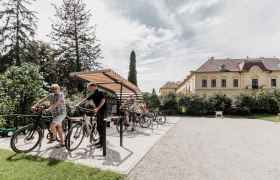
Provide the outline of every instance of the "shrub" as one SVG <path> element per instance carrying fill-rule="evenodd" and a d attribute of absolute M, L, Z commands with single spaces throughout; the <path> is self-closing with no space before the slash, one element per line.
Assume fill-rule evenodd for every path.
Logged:
<path fill-rule="evenodd" d="M 39 67 L 33 64 L 23 63 L 22 66 L 14 66 L 7 69 L 4 73 L 0 75 L 0 85 L 1 89 L 0 90 L 1 100 L 0 104 L 1 114 L 9 112 L 16 113 L 20 113 L 24 114 L 29 113 L 30 108 L 33 104 L 42 94 L 42 81 L 40 80 Z"/>
<path fill-rule="evenodd" d="M 239 114 L 241 115 L 250 114 L 255 104 L 255 100 L 250 93 L 244 92 L 245 93 L 240 93 L 235 96 L 234 96 L 232 105 L 233 113 L 234 114 Z"/>
<path fill-rule="evenodd" d="M 256 102 L 253 111 L 257 113 L 268 113 L 273 114 L 277 113 L 279 109 L 279 105 L 277 99 L 274 94 L 273 91 L 265 90 L 260 90 L 253 93 L 253 97 L 254 97 Z"/>
<path fill-rule="evenodd" d="M 207 110 L 207 108 L 209 105 L 208 101 L 206 99 L 206 95 L 198 96 L 200 95 L 191 94 L 193 95 L 187 95 L 183 102 L 184 102 L 184 106 L 187 114 L 197 115 L 201 115 L 209 113 Z"/>
<path fill-rule="evenodd" d="M 225 95 L 227 94 L 219 93 L 214 93 L 216 94 L 209 95 L 208 100 L 210 106 L 209 107 L 208 111 L 212 112 L 217 111 L 224 111 L 224 113 L 228 113 L 231 112 L 231 108 L 232 100 L 227 96 Z"/>
<path fill-rule="evenodd" d="M 165 94 L 160 96 L 160 101 L 161 109 L 165 111 L 166 111 L 167 114 L 177 114 L 179 112 L 178 108 L 178 104 L 176 100 L 176 94 L 173 92 L 169 92 Z"/>
<path fill-rule="evenodd" d="M 156 96 L 158 95 L 154 93 L 150 93 L 146 92 L 147 93 L 143 93 L 143 97 L 147 107 L 150 111 L 154 111 L 158 109 L 159 109 L 160 105 L 160 101 L 158 96 Z"/>

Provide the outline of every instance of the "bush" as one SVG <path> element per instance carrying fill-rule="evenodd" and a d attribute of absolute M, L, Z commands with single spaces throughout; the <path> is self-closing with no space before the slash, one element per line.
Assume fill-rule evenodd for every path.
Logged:
<path fill-rule="evenodd" d="M 147 107 L 150 111 L 157 111 L 155 110 L 159 109 L 160 105 L 160 101 L 158 96 L 156 96 L 158 95 L 154 93 L 150 93 L 146 92 L 147 93 L 143 93 L 143 98 Z"/>
<path fill-rule="evenodd" d="M 184 102 L 184 106 L 187 114 L 197 115 L 201 115 L 209 113 L 209 111 L 207 111 L 207 107 L 209 107 L 209 104 L 207 100 L 205 95 L 200 96 L 195 94 L 191 94 L 193 95 L 187 95 L 183 102 Z"/>
<path fill-rule="evenodd" d="M 279 110 L 279 105 L 277 99 L 274 94 L 273 91 L 265 90 L 260 90 L 253 93 L 253 97 L 254 97 L 256 102 L 254 107 L 253 111 L 257 113 L 267 113 L 274 114 L 278 112 Z"/>
<path fill-rule="evenodd" d="M 179 112 L 178 105 L 178 104 L 176 100 L 176 94 L 173 92 L 167 92 L 169 93 L 160 96 L 160 100 L 161 110 L 165 111 L 167 115 L 168 114 L 177 114 Z"/>
<path fill-rule="evenodd" d="M 208 111 L 213 113 L 215 111 L 223 111 L 225 113 L 230 113 L 231 111 L 231 107 L 232 101 L 229 97 L 222 93 L 217 93 L 210 95 L 208 98 L 209 106 L 210 104 Z"/>
<path fill-rule="evenodd" d="M 29 113 L 30 108 L 33 104 L 42 94 L 42 81 L 40 80 L 39 67 L 33 64 L 23 63 L 22 66 L 14 66 L 7 69 L 4 73 L 0 75 L 0 88 L 1 86 L 0 93 L 1 97 L 0 108 L 1 114 L 8 113 L 8 112 L 13 113 L 20 113 L 25 114 Z"/>
<path fill-rule="evenodd" d="M 234 96 L 232 105 L 233 113 L 234 114 L 240 115 L 251 114 L 252 109 L 253 109 L 255 104 L 255 100 L 250 93 L 245 92 L 243 93 L 239 93 L 238 95 Z"/>

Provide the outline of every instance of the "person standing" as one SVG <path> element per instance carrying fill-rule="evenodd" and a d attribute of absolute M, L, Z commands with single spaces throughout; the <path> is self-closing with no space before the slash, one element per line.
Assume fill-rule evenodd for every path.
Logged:
<path fill-rule="evenodd" d="M 99 141 L 94 145 L 98 145 L 97 148 L 99 148 L 103 147 L 104 143 L 106 143 L 107 142 L 103 142 L 104 130 L 105 129 L 104 126 L 105 126 L 104 119 L 107 108 L 107 105 L 105 97 L 103 92 L 98 90 L 97 88 L 97 84 L 96 84 L 93 82 L 92 82 L 87 85 L 88 90 L 92 92 L 93 93 L 75 105 L 77 107 L 81 106 L 81 105 L 86 103 L 91 100 L 94 102 L 95 106 L 94 110 L 92 110 L 96 113 L 97 119 L 97 128 L 99 135 Z"/>
<path fill-rule="evenodd" d="M 57 145 L 56 148 L 60 148 L 64 146 L 65 146 L 62 127 L 62 121 L 65 119 L 66 115 L 66 110 L 64 94 L 61 91 L 60 93 L 60 88 L 58 84 L 52 84 L 51 87 L 51 91 L 52 93 L 47 96 L 39 101 L 34 105 L 31 108 L 32 111 L 36 110 L 37 107 L 48 101 L 50 102 L 50 107 L 46 109 L 43 111 L 44 113 L 51 112 L 52 114 L 53 120 L 50 125 L 52 136 L 48 143 L 52 143 L 57 140 L 57 132 L 60 139 L 60 144 Z"/>
<path fill-rule="evenodd" d="M 130 130 L 134 131 L 135 130 L 136 116 L 136 109 L 135 109 L 137 102 L 136 104 L 136 100 L 133 95 L 134 94 L 130 94 L 129 98 L 124 102 L 120 108 L 120 109 L 125 106 L 127 106 L 127 113 L 125 113 L 125 119 L 127 123 L 128 126 L 129 124 L 129 117 L 131 117 L 132 123 L 132 129 Z"/>

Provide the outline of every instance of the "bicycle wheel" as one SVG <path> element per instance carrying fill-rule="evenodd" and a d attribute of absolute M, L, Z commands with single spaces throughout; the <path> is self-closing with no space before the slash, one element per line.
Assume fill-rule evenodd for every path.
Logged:
<path fill-rule="evenodd" d="M 120 123 L 122 119 L 122 131 L 123 133 L 126 129 L 126 124 L 123 117 L 120 117 L 117 121 L 116 127 L 118 132 L 120 133 L 121 132 L 120 129 L 121 128 Z"/>
<path fill-rule="evenodd" d="M 77 124 L 70 129 L 66 136 L 65 141 L 66 142 L 65 144 L 68 151 L 72 151 L 78 148 L 82 141 L 84 137 L 85 133 L 83 129 L 83 125 L 80 123 Z"/>
<path fill-rule="evenodd" d="M 99 133 L 97 130 L 97 126 L 96 122 L 93 126 L 93 127 L 90 137 L 90 143 L 95 142 L 100 138 Z"/>
<path fill-rule="evenodd" d="M 157 123 L 161 125 L 165 123 L 166 121 L 166 119 L 165 115 L 161 114 L 158 114 L 158 116 L 157 114 L 155 119 Z"/>
<path fill-rule="evenodd" d="M 12 135 L 10 143 L 11 148 L 14 152 L 21 153 L 27 153 L 31 151 L 37 147 L 41 141 L 43 136 L 43 134 L 40 128 L 35 126 L 36 125 L 27 125 L 29 126 L 25 126 L 19 129 Z"/>
<path fill-rule="evenodd" d="M 147 128 L 151 125 L 152 119 L 150 117 L 146 116 L 142 116 L 142 117 L 139 122 L 140 126 L 143 128 Z"/>

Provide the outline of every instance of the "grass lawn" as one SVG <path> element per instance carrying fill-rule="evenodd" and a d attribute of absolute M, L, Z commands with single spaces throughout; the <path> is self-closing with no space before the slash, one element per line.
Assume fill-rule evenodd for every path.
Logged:
<path fill-rule="evenodd" d="M 278 116 L 277 115 L 273 115 L 269 114 L 268 115 L 264 114 L 257 114 L 253 115 L 243 116 L 243 118 L 256 119 L 258 119 L 270 121 L 276 121 L 278 120 Z"/>
<path fill-rule="evenodd" d="M 269 114 L 261 114 L 245 115 L 239 116 L 235 115 L 231 115 L 225 114 L 224 117 L 235 118 L 240 118 L 253 119 L 257 119 L 269 121 L 274 121 L 274 122 L 278 121 L 278 117 L 275 113 L 275 115 Z M 215 115 L 206 115 L 204 116 L 203 117 L 211 118 L 215 118 Z M 200 116 L 191 116 L 194 117 L 202 117 Z M 280 116 L 279 118 L 279 124 L 280 122 Z M 185 116 L 180 116 L 183 117 Z"/>
<path fill-rule="evenodd" d="M 124 179 L 124 176 L 120 174 L 114 172 L 102 170 L 97 168 L 93 168 L 64 161 L 57 160 L 49 158 L 47 159 L 36 156 L 34 156 L 23 154 L 18 154 L 8 150 L 0 149 L 0 179 L 6 180 L 9 179 L 26 179 L 35 180 L 42 179 L 46 180 L 53 179 L 58 179 L 62 180 L 69 179 L 79 179 L 84 180 L 88 179 L 109 180 L 120 180 Z"/>

